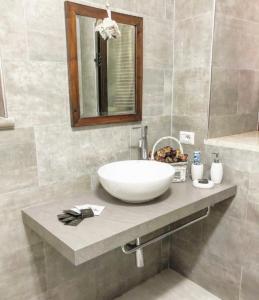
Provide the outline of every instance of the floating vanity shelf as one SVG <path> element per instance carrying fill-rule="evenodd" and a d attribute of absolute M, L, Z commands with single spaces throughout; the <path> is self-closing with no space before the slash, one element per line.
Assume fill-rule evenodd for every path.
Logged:
<path fill-rule="evenodd" d="M 236 186 L 233 185 L 223 184 L 209 190 L 197 189 L 193 187 L 191 182 L 172 184 L 171 188 L 167 193 L 155 200 L 147 203 L 134 205 L 122 202 L 112 197 L 101 188 L 94 192 L 87 193 L 77 198 L 56 201 L 51 203 L 28 208 L 22 211 L 24 223 L 75 265 L 79 265 L 136 239 L 179 220 L 208 207 L 234 196 L 236 192 Z M 84 220 L 79 226 L 75 227 L 66 226 L 57 220 L 57 215 L 64 209 L 85 203 L 89 203 L 99 205 L 104 205 L 105 209 L 100 216 Z"/>

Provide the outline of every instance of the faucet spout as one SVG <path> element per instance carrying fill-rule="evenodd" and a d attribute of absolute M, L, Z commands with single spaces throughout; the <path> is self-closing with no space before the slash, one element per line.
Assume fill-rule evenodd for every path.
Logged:
<path fill-rule="evenodd" d="M 139 141 L 139 159 L 142 160 L 148 160 L 148 143 L 147 139 L 148 131 L 148 126 L 144 126 L 141 131 L 141 137 Z"/>

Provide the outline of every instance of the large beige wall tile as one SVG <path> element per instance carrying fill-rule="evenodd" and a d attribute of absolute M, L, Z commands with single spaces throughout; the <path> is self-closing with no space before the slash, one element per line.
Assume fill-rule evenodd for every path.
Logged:
<path fill-rule="evenodd" d="M 239 289 L 241 273 L 241 268 L 238 267 L 232 264 L 225 264 L 220 260 L 211 255 L 204 252 L 205 251 L 204 246 L 196 241 L 194 244 L 187 241 L 183 241 L 173 239 L 172 242 L 171 263 L 171 267 L 183 275 L 186 276 L 212 293 L 223 299 L 230 300 L 238 300 L 239 294 Z"/>
<path fill-rule="evenodd" d="M 207 102 L 210 96 L 210 69 L 188 69 L 186 70 L 176 70 L 174 74 L 174 91 L 173 114 L 179 114 L 188 115 L 206 113 L 208 112 L 208 106 Z"/>
<path fill-rule="evenodd" d="M 159 68 L 164 67 L 162 68 L 172 69 L 173 63 L 173 37 L 172 26 L 171 22 L 167 21 L 159 20 L 147 16 L 144 20 L 144 67 L 147 68 L 150 66 Z"/>
<path fill-rule="evenodd" d="M 137 0 L 136 2 L 136 6 L 137 12 L 141 13 L 145 15 L 159 19 L 164 19 L 166 15 L 166 0 L 159 0 L 159 5 L 156 0 L 143 1 L 139 1 Z"/>
<path fill-rule="evenodd" d="M 259 22 L 259 3 L 257 0 L 253 1 L 245 0 L 216 0 L 216 5 L 217 13 L 223 14 L 232 17 L 250 21 Z"/>
<path fill-rule="evenodd" d="M 225 69 L 217 68 L 213 68 L 212 71 L 211 97 L 210 108 L 210 116 L 218 115 L 216 116 L 222 115 L 233 114 L 237 113 L 238 89 L 239 75 L 238 71 L 234 70 Z"/>
<path fill-rule="evenodd" d="M 181 20 L 183 19 L 195 17 L 212 11 L 214 7 L 214 0 L 175 0 L 176 12 L 176 20 Z"/>
<path fill-rule="evenodd" d="M 234 69 L 241 64 L 242 60 L 241 54 L 240 43 L 241 38 L 240 35 L 240 31 L 242 26 L 242 22 L 237 20 L 233 20 L 224 16 L 216 15 L 215 22 L 215 28 L 213 46 L 213 67 L 233 68 Z"/>
<path fill-rule="evenodd" d="M 206 68 L 210 67 L 211 63 L 212 34 L 212 28 L 213 16 L 211 12 L 207 14 L 196 18 L 188 19 L 184 21 L 179 21 L 175 23 L 175 44 L 174 48 L 175 52 L 175 58 L 174 60 L 175 64 L 174 69 Z"/>
<path fill-rule="evenodd" d="M 174 20 L 174 6 L 175 0 L 166 0 L 166 18 L 171 21 L 173 22 Z"/>
<path fill-rule="evenodd" d="M 257 121 L 257 111 L 253 112 L 255 113 L 245 114 L 237 114 L 213 116 L 210 117 L 209 128 L 209 137 L 217 137 L 231 135 L 255 130 Z"/>
<path fill-rule="evenodd" d="M 10 115 L 16 119 L 16 127 L 25 127 L 39 125 L 61 124 L 69 121 L 68 110 L 68 93 L 67 68 L 65 64 L 56 62 L 5 62 L 4 66 L 4 70 L 6 86 L 6 95 L 8 103 L 8 110 Z"/>
<path fill-rule="evenodd" d="M 68 126 L 59 125 L 54 127 L 53 126 L 39 127 L 35 129 L 35 133 L 37 146 L 37 154 L 39 178 L 40 185 L 44 185 L 56 182 L 63 181 L 81 176 L 94 174 L 97 167 L 110 161 L 117 160 L 124 157 L 126 159 L 129 152 L 129 131 L 127 127 L 121 127 L 119 131 L 117 127 L 108 127 L 101 130 L 96 129 L 88 130 L 73 130 Z"/>
<path fill-rule="evenodd" d="M 258 287 L 259 285 L 259 267 L 258 265 L 254 265 L 247 268 L 244 268 L 242 272 L 242 282 L 241 287 L 240 300 L 257 300 L 259 291 Z"/>
<path fill-rule="evenodd" d="M 65 36 L 65 32 L 50 33 L 46 33 L 37 31 L 28 31 L 28 46 L 29 56 L 32 61 L 61 61 L 65 62 L 67 58 L 66 55 L 66 49 L 65 47 L 66 43 Z"/>
<path fill-rule="evenodd" d="M 27 58 L 27 53 L 26 30 L 26 22 L 24 14 L 24 10 L 23 1 L 16 0 L 9 2 L 1 1 L 0 6 L 0 17 L 1 21 L 0 32 L 0 51 L 2 58 L 6 59 L 15 60 L 21 60 Z M 5 37 L 8 36 L 8 39 Z"/>
<path fill-rule="evenodd" d="M 0 132 L 0 153 L 0 171 L 1 175 L 0 180 L 1 184 L 1 189 L 0 193 L 16 190 L 36 185 L 38 184 L 36 153 L 34 134 L 33 129 L 22 129 L 8 132 L 4 131 Z"/>
<path fill-rule="evenodd" d="M 65 19 L 64 14 L 64 1 L 56 0 L 46 0 L 42 1 L 32 0 L 24 0 L 25 14 L 28 28 L 26 30 L 32 30 L 40 32 L 51 33 L 64 30 L 65 26 L 64 19 Z"/>

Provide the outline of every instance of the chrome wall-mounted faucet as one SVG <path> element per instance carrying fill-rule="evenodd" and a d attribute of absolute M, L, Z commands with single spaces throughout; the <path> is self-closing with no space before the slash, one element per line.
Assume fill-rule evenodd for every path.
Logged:
<path fill-rule="evenodd" d="M 139 141 L 139 159 L 142 160 L 148 160 L 148 143 L 147 139 L 148 131 L 148 126 L 145 126 L 141 128 L 141 137 Z"/>
<path fill-rule="evenodd" d="M 148 160 L 148 137 L 147 139 L 148 131 L 148 126 L 144 125 L 146 126 L 139 126 L 133 127 L 131 128 L 130 137 L 130 159 L 147 160 Z M 136 150 L 135 154 L 131 151 L 134 149 Z"/>

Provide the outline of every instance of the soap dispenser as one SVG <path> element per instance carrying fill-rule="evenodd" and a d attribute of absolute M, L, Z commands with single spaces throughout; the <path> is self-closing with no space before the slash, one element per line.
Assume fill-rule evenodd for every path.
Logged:
<path fill-rule="evenodd" d="M 215 155 L 214 159 L 213 164 L 212 162 L 210 173 L 212 182 L 214 182 L 216 184 L 220 184 L 222 182 L 223 176 L 223 166 L 219 159 L 219 153 L 213 153 L 214 157 Z"/>

